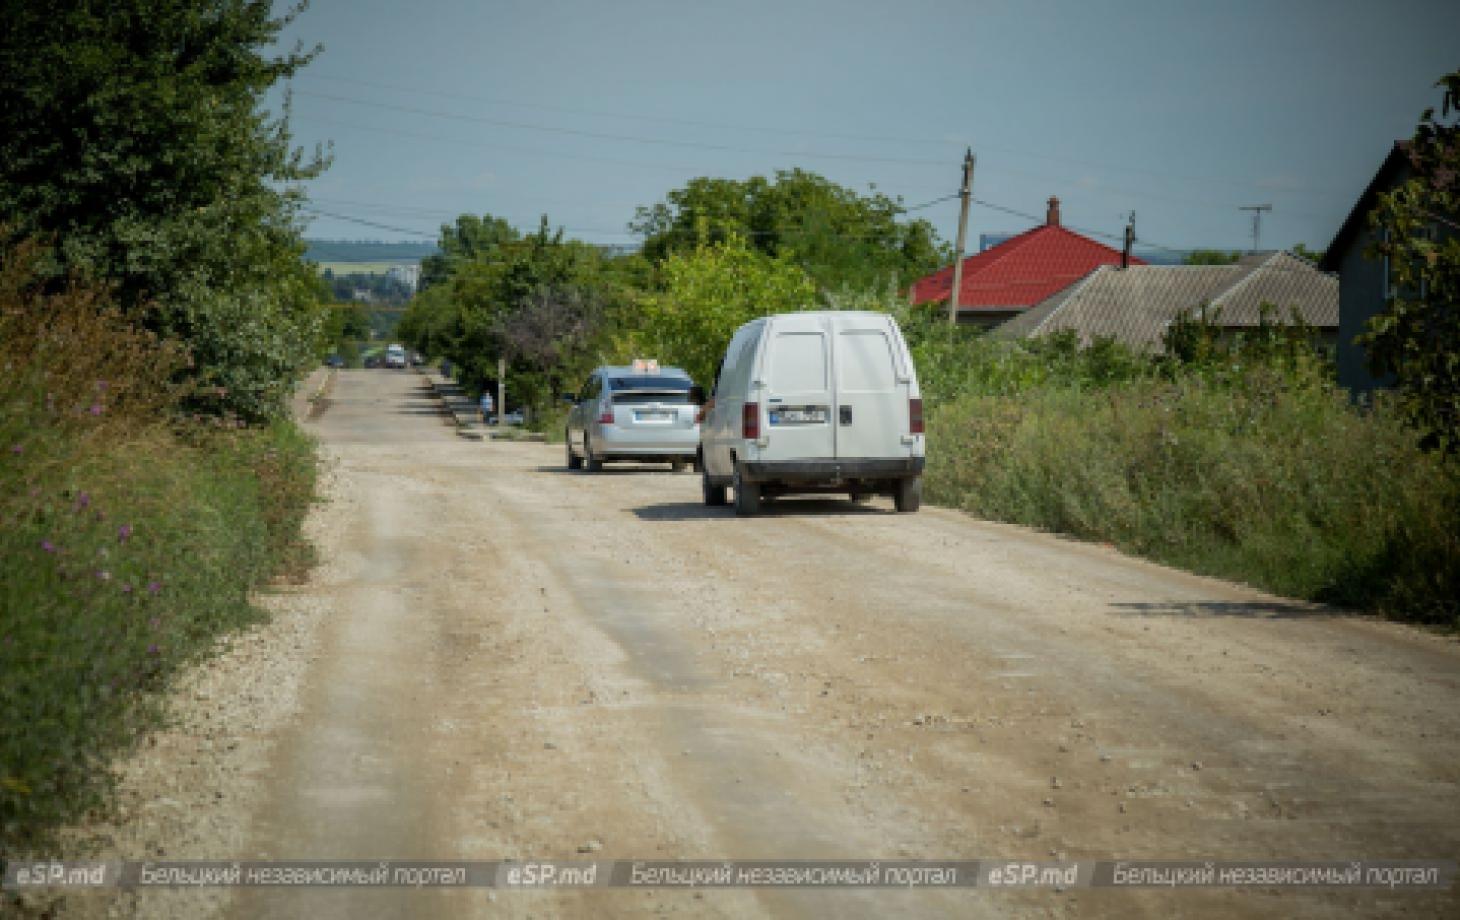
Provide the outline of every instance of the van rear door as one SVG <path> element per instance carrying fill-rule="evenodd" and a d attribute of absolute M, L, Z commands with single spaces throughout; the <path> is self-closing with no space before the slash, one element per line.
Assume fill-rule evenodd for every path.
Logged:
<path fill-rule="evenodd" d="M 906 457 L 911 453 L 908 418 L 911 379 L 903 364 L 899 340 L 891 334 L 887 318 L 873 314 L 836 315 L 832 320 L 835 345 L 834 364 L 836 380 L 836 457 L 845 459 Z"/>
<path fill-rule="evenodd" d="M 831 351 L 831 322 L 823 315 L 809 313 L 804 315 L 778 316 L 771 320 L 768 343 L 760 376 L 766 386 L 757 391 L 765 403 L 758 407 L 762 436 L 768 440 L 768 453 L 779 459 L 830 458 L 835 456 L 836 439 Z"/>

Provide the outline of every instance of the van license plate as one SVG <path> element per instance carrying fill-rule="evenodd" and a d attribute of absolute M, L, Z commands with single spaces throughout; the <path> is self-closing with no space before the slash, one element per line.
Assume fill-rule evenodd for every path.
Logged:
<path fill-rule="evenodd" d="M 665 421 L 671 421 L 674 417 L 674 413 L 666 410 L 636 410 L 634 414 L 635 421 L 652 421 L 656 422 Z"/>
<path fill-rule="evenodd" d="M 769 415 L 770 425 L 822 424 L 826 422 L 826 410 L 821 407 L 799 407 L 795 408 L 784 408 L 770 411 Z"/>

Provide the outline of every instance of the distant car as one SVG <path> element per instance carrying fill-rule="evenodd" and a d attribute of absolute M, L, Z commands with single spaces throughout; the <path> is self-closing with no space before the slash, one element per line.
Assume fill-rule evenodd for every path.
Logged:
<path fill-rule="evenodd" d="M 407 358 L 405 350 L 403 346 L 399 344 L 392 344 L 387 347 L 385 357 L 385 365 L 389 368 L 405 368 L 407 365 Z"/>
<path fill-rule="evenodd" d="M 656 362 L 641 360 L 629 366 L 601 366 L 592 372 L 569 413 L 566 425 L 566 462 L 569 469 L 601 470 L 606 461 L 668 462 L 678 472 L 695 459 L 699 445 L 698 405 L 692 397 L 693 383 L 687 372 L 677 368 L 660 368 Z"/>
<path fill-rule="evenodd" d="M 525 423 L 525 415 L 521 409 L 517 409 L 507 413 L 503 418 L 504 423 L 510 425 L 521 425 Z"/>
<path fill-rule="evenodd" d="M 341 368 L 345 366 L 345 360 L 339 354 L 331 354 L 326 359 L 325 363 L 328 367 L 335 368 Z"/>
<path fill-rule="evenodd" d="M 377 355 L 371 355 L 364 358 L 363 365 L 366 368 L 377 368 L 381 366 L 383 360 Z"/>
<path fill-rule="evenodd" d="M 412 352 L 410 355 L 410 364 L 417 367 L 422 366 L 425 362 L 424 356 L 418 352 Z"/>

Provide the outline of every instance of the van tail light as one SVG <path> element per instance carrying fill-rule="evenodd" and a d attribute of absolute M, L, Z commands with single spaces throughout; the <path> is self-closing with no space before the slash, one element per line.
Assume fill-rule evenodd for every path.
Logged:
<path fill-rule="evenodd" d="M 601 412 L 598 418 L 598 423 L 601 424 L 610 425 L 614 424 L 614 416 L 611 408 L 604 408 Z"/>
<path fill-rule="evenodd" d="M 742 409 L 742 438 L 751 440 L 760 438 L 760 414 L 758 402 L 744 402 Z"/>
<path fill-rule="evenodd" d="M 916 435 L 924 433 L 924 426 L 923 403 L 922 398 L 909 398 L 909 427 L 910 433 Z"/>

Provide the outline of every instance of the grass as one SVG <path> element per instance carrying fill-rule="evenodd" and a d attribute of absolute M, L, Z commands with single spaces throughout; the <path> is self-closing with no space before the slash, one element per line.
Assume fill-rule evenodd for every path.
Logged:
<path fill-rule="evenodd" d="M 6 373 L 0 375 L 0 685 L 0 708 L 8 726 L 0 735 L 0 858 L 46 851 L 56 828 L 105 803 L 111 784 L 108 763 L 158 720 L 160 692 L 178 669 L 208 653 L 216 637 L 259 619 L 249 595 L 277 576 L 301 573 L 313 560 L 298 531 L 314 494 L 315 446 L 291 422 L 244 429 L 224 420 L 183 420 L 173 411 L 184 395 L 169 382 L 183 357 L 105 309 L 104 292 L 75 288 L 55 295 L 28 286 L 18 275 L 25 259 L 8 259 L 0 273 L 0 338 L 10 344 Z"/>
<path fill-rule="evenodd" d="M 1051 381 L 1010 393 L 967 392 L 935 408 L 928 422 L 930 454 L 925 486 L 930 499 L 984 516 L 1115 544 L 1123 549 L 1189 570 L 1239 580 L 1280 594 L 1375 611 L 1401 619 L 1452 626 L 1460 622 L 1460 475 L 1453 466 L 1416 448 L 1417 438 L 1386 403 L 1362 412 L 1322 376 L 1259 363 L 1233 375 L 1215 377 L 1192 370 L 1136 378 L 1093 389 Z"/>

